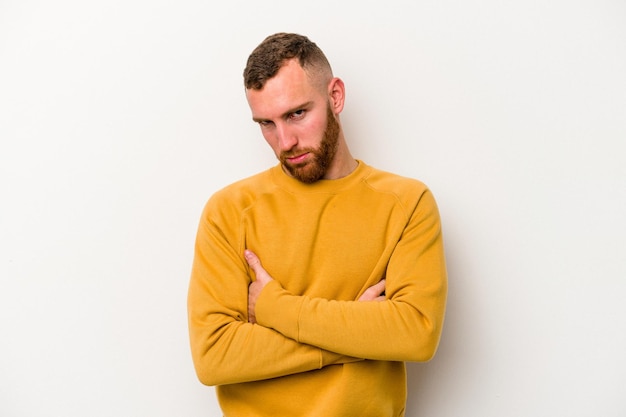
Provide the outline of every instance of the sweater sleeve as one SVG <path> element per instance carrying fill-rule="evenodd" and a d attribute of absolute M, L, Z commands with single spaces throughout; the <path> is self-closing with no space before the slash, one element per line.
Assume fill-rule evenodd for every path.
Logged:
<path fill-rule="evenodd" d="M 442 330 L 447 292 L 447 277 L 439 213 L 433 195 L 426 189 L 410 215 L 406 226 L 389 260 L 386 275 L 386 300 L 381 302 L 337 301 L 293 295 L 283 289 L 277 281 L 273 281 L 264 288 L 258 299 L 255 312 L 258 323 L 270 329 L 274 329 L 290 339 L 342 354 L 366 359 L 400 361 L 426 361 L 432 358 L 436 351 Z"/>
<path fill-rule="evenodd" d="M 188 320 L 191 351 L 196 372 L 200 381 L 208 386 L 260 380 L 318 369 L 331 364 L 350 362 L 356 360 L 306 344 L 301 343 L 274 330 L 248 322 L 247 312 L 248 286 L 251 281 L 243 257 L 243 246 L 233 242 L 228 237 L 231 233 L 218 226 L 213 220 L 210 208 L 207 204 L 198 229 L 188 295 Z"/>

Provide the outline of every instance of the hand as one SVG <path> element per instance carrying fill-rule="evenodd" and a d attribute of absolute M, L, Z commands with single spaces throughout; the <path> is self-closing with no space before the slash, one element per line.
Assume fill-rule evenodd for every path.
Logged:
<path fill-rule="evenodd" d="M 257 300 L 262 290 L 267 284 L 273 280 L 273 279 L 262 266 L 259 258 L 251 250 L 245 250 L 244 255 L 245 259 L 255 275 L 255 280 L 249 285 L 248 300 L 248 321 L 251 323 L 256 323 L 255 308 Z"/>
<path fill-rule="evenodd" d="M 359 297 L 358 301 L 383 301 L 386 299 L 385 294 L 386 284 L 386 280 L 382 279 L 381 281 L 365 290 L 365 292 Z"/>

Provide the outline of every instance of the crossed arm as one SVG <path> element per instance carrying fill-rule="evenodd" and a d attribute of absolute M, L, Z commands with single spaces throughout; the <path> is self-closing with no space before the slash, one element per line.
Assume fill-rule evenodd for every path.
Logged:
<path fill-rule="evenodd" d="M 263 267 L 257 255 L 250 250 L 246 250 L 244 256 L 248 264 L 254 273 L 256 278 L 249 286 L 248 301 L 248 321 L 251 323 L 256 323 L 255 308 L 257 300 L 263 288 L 270 282 L 274 280 Z M 385 287 L 386 281 L 383 279 L 367 289 L 357 301 L 381 301 L 385 300 Z"/>
<path fill-rule="evenodd" d="M 357 301 L 340 301 L 290 294 L 265 269 L 256 254 L 226 240 L 227 234 L 212 221 L 208 212 L 200 226 L 189 293 L 189 320 L 192 354 L 198 378 L 207 385 L 218 385 L 266 379 L 323 368 L 330 365 L 366 359 L 392 361 L 422 361 L 430 359 L 436 350 L 442 326 L 446 292 L 446 277 L 439 223 L 433 203 L 425 209 L 405 232 L 378 276 L 386 275 L 387 279 L 372 285 Z M 253 271 L 256 279 L 250 284 L 248 268 Z"/>
<path fill-rule="evenodd" d="M 332 365 L 363 360 L 316 346 L 299 342 L 265 326 L 253 324 L 247 314 L 248 298 L 240 295 L 248 294 L 250 282 L 245 260 L 242 256 L 244 249 L 239 250 L 224 238 L 225 234 L 209 220 L 204 220 L 200 223 L 188 296 L 188 316 L 191 353 L 198 378 L 204 385 L 219 385 L 262 380 L 315 370 Z M 268 277 L 253 286 L 253 290 L 263 283 L 274 282 Z"/>

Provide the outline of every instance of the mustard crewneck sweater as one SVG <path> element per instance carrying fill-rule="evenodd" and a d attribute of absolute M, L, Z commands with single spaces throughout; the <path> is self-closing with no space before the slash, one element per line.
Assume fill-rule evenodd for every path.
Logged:
<path fill-rule="evenodd" d="M 189 326 L 192 355 L 198 378 L 206 385 L 216 385 L 219 402 L 225 416 L 247 417 L 346 416 L 372 417 L 403 416 L 406 399 L 406 379 L 404 361 L 427 361 L 435 354 L 442 328 L 447 288 L 447 282 L 440 220 L 435 200 L 426 186 L 420 182 L 375 169 L 360 161 L 358 167 L 348 176 L 335 180 L 322 180 L 308 186 L 286 175 L 279 165 L 220 190 L 210 198 L 203 212 L 198 231 L 188 297 Z M 254 251 L 274 280 L 263 289 L 255 307 L 257 324 L 247 323 L 248 288 L 253 276 L 243 256 L 245 248 Z M 362 292 L 384 278 L 386 282 L 386 300 L 381 302 L 356 302 Z"/>

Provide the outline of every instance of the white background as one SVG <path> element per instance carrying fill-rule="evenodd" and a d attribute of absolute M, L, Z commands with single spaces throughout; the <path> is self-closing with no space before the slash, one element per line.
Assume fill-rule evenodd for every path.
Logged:
<path fill-rule="evenodd" d="M 0 0 L 0 416 L 59 416 L 219 416 L 213 388 L 200 385 L 193 372 L 187 340 L 186 294 L 196 227 L 204 201 L 220 187 L 273 165 L 276 161 L 250 118 L 240 76 L 248 54 L 265 36 L 278 31 L 302 32 L 320 45 L 347 86 L 347 103 L 342 118 L 353 154 L 371 165 L 424 180 L 436 194 L 443 220 L 450 281 L 449 306 L 439 353 L 429 364 L 409 364 L 409 417 L 626 416 L 626 151 L 626 3 L 617 0 L 529 1 L 466 0 L 398 1 L 230 2 L 145 0 L 73 1 Z"/>

